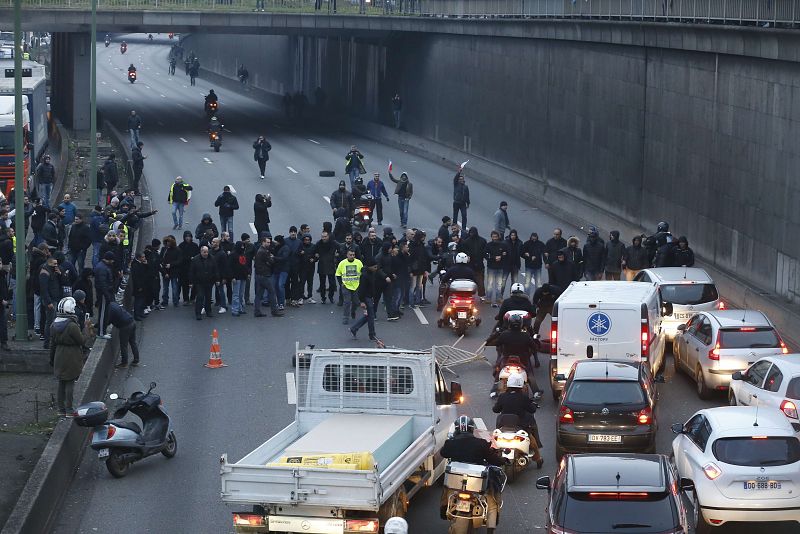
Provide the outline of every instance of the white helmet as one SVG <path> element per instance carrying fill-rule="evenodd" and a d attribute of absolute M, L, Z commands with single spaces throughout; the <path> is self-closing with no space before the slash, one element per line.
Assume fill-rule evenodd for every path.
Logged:
<path fill-rule="evenodd" d="M 506 387 L 509 388 L 520 388 L 524 387 L 525 379 L 521 373 L 513 373 L 508 376 Z"/>
<path fill-rule="evenodd" d="M 468 255 L 462 252 L 461 252 L 456 255 L 455 259 L 455 263 L 460 264 L 464 264 L 468 263 L 469 259 Z"/>
<path fill-rule="evenodd" d="M 511 289 L 511 293 L 515 293 L 516 292 L 522 293 L 524 292 L 524 288 L 523 284 L 517 282 L 517 283 L 512 284 Z"/>
<path fill-rule="evenodd" d="M 384 529 L 384 534 L 408 534 L 408 524 L 404 518 L 398 517 L 392 517 L 385 522 Z"/>
<path fill-rule="evenodd" d="M 57 309 L 58 313 L 67 314 L 75 314 L 76 302 L 73 297 L 64 297 L 58 304 Z"/>

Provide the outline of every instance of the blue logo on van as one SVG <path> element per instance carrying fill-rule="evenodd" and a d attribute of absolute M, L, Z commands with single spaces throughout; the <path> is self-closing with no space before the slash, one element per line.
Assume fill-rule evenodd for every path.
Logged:
<path fill-rule="evenodd" d="M 602 312 L 595 312 L 590 315 L 587 322 L 587 327 L 591 334 L 595 336 L 605 336 L 609 331 L 611 327 L 611 321 L 608 315 Z"/>

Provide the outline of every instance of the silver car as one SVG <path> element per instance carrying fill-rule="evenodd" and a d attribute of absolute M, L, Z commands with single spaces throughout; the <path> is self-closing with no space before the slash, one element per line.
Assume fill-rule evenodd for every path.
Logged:
<path fill-rule="evenodd" d="M 761 357 L 788 353 L 788 349 L 770 321 L 762 312 L 754 310 L 719 310 L 696 313 L 686 324 L 680 325 L 673 343 L 674 364 L 676 372 L 685 372 L 696 380 L 698 396 L 702 399 L 709 399 L 715 390 L 724 391 L 728 390 L 732 374 L 737 371 L 742 371 Z"/>

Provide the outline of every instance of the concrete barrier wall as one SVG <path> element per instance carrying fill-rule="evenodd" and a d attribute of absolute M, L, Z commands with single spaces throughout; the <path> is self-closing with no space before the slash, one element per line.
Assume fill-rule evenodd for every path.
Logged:
<path fill-rule="evenodd" d="M 560 39 L 531 39 L 412 33 L 394 34 L 372 41 L 343 38 L 236 36 L 236 47 L 253 56 L 247 67 L 260 88 L 272 92 L 303 89 L 310 99 L 317 84 L 326 90 L 332 110 L 384 124 L 390 123 L 390 99 L 396 91 L 404 99 L 403 128 L 415 135 L 500 164 L 529 178 L 529 196 L 543 198 L 577 224 L 595 223 L 605 229 L 630 226 L 653 229 L 658 220 L 670 220 L 676 235 L 687 234 L 696 253 L 721 270 L 791 299 L 800 293 L 800 241 L 795 239 L 800 221 L 795 209 L 800 199 L 800 183 L 793 177 L 800 161 L 800 81 L 797 61 L 756 58 L 749 52 L 782 47 L 785 34 L 748 34 L 749 49 L 742 51 L 739 31 L 713 35 L 715 42 L 730 54 L 703 52 L 658 46 L 651 47 Z M 231 65 L 229 46 L 232 36 L 204 36 L 195 45 L 207 65 Z"/>

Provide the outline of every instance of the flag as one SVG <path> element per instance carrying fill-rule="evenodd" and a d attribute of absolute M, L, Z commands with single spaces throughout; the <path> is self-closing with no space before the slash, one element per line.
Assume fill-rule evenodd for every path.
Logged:
<path fill-rule="evenodd" d="M 465 161 L 466 162 L 461 163 L 460 168 L 462 169 L 468 164 L 470 160 L 469 159 Z"/>
<path fill-rule="evenodd" d="M 388 164 L 388 172 L 390 172 L 391 173 L 393 169 L 392 161 L 389 161 Z"/>

